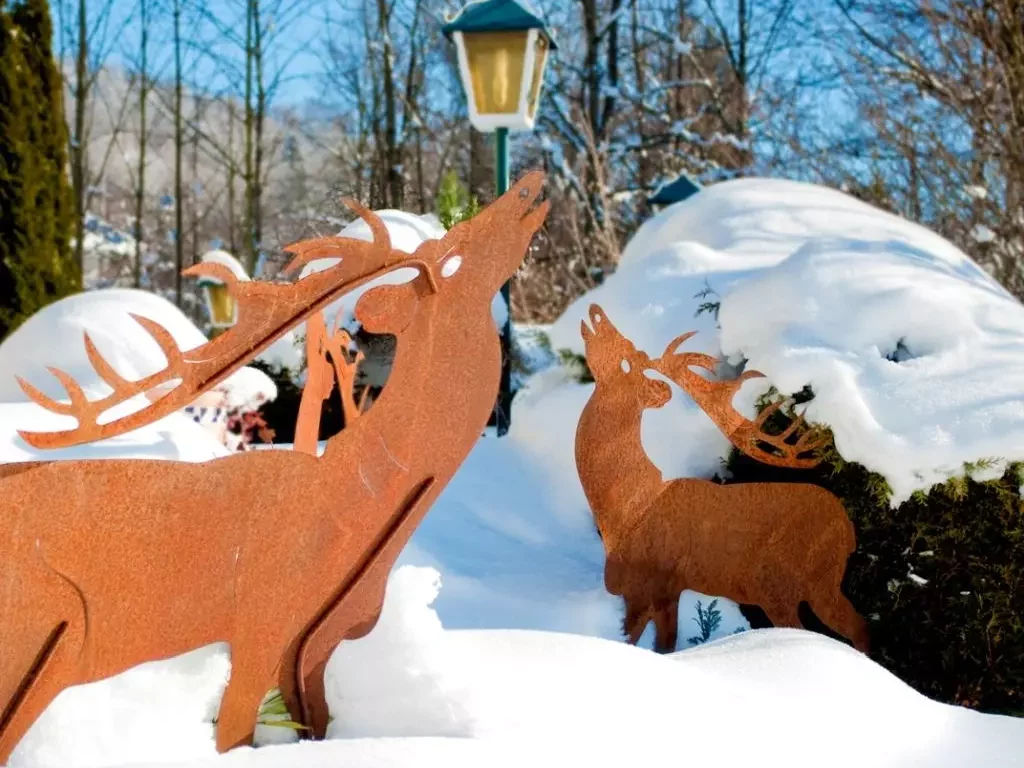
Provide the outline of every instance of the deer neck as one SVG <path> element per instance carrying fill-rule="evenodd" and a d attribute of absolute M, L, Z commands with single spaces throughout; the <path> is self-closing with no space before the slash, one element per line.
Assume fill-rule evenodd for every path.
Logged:
<path fill-rule="evenodd" d="M 612 397 L 598 384 L 583 411 L 578 425 L 576 439 L 576 457 L 578 473 L 598 528 L 606 546 L 632 528 L 665 487 L 661 473 L 648 457 L 641 440 L 642 406 L 630 392 L 624 397 Z"/>
<path fill-rule="evenodd" d="M 328 442 L 324 457 L 328 461 L 345 452 L 340 449 L 352 440 L 367 449 L 366 472 L 376 462 L 390 467 L 387 471 L 409 472 L 419 478 L 431 476 L 442 485 L 451 477 L 478 438 L 492 408 L 500 377 L 500 346 L 498 334 L 490 315 L 489 303 L 482 314 L 460 307 L 461 313 L 433 298 L 424 301 L 412 324 L 398 339 L 391 369 L 382 392 L 367 413 Z"/>

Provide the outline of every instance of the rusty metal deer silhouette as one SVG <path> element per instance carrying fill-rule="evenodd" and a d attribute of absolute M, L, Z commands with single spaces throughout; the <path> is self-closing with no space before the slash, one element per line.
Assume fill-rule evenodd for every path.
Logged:
<path fill-rule="evenodd" d="M 403 546 L 483 431 L 498 392 L 501 351 L 490 309 L 492 298 L 517 269 L 547 213 L 548 203 L 535 206 L 544 175 L 533 171 L 473 219 L 456 225 L 440 240 L 426 241 L 411 255 L 392 250 L 385 225 L 369 211 L 352 204 L 373 231 L 373 242 L 327 237 L 293 245 L 293 270 L 315 259 L 342 257 L 337 265 L 291 284 L 240 283 L 215 263 L 191 268 L 189 274 L 208 273 L 226 282 L 240 305 L 238 326 L 195 350 L 179 351 L 165 329 L 147 318 L 135 318 L 160 342 L 168 361 L 165 369 L 134 383 L 121 378 L 86 338 L 91 362 L 113 392 L 94 402 L 68 375 L 53 371 L 67 389 L 70 403 L 54 401 L 25 382 L 26 392 L 47 409 L 77 418 L 79 427 L 63 432 L 22 434 L 36 447 L 73 445 L 123 433 L 175 411 L 244 364 L 283 333 L 354 288 L 397 269 L 409 270 L 409 282 L 372 286 L 357 300 L 355 315 L 368 332 L 395 335 L 397 349 L 388 382 L 372 408 L 328 441 L 321 458 L 303 451 L 250 451 L 200 464 L 143 460 L 59 461 L 2 467 L 0 484 L 0 764 L 52 699 L 66 687 L 108 677 L 145 661 L 167 658 L 216 641 L 230 642 L 233 670 L 218 715 L 216 740 L 219 751 L 250 743 L 261 698 L 277 683 L 291 711 L 322 738 L 329 720 L 322 679 L 326 661 L 339 641 L 368 634 L 380 614 L 386 579 Z M 115 421 L 100 423 L 105 410 L 175 381 L 180 382 L 144 409 Z"/>
<path fill-rule="evenodd" d="M 308 318 L 305 344 L 307 365 L 307 377 L 300 402 L 295 431 L 294 450 L 316 455 L 323 404 L 337 384 L 345 426 L 351 425 L 364 411 L 368 388 L 364 388 L 360 400 L 356 400 L 354 391 L 357 368 L 364 358 L 362 351 L 350 349 L 354 341 L 347 330 L 336 327 L 333 332 L 328 332 L 325 320 L 319 312 Z M 340 325 L 340 312 L 335 324 Z"/>
<path fill-rule="evenodd" d="M 678 601 L 685 588 L 761 607 L 776 626 L 802 627 L 797 608 L 806 601 L 819 619 L 865 652 L 868 644 L 867 626 L 840 590 L 848 556 L 855 550 L 855 531 L 840 501 L 826 490 L 809 484 L 765 483 L 722 485 L 702 479 L 678 479 L 665 482 L 641 444 L 641 419 L 645 409 L 662 407 L 672 398 L 670 385 L 649 373 L 662 374 L 687 392 L 742 452 L 777 466 L 810 467 L 819 460 L 800 457 L 821 445 L 810 431 L 798 436 L 802 419 L 778 436 L 764 432 L 764 423 L 776 405 L 751 422 L 733 410 L 731 402 L 743 381 L 763 375 L 753 370 L 732 381 L 711 381 L 692 371 L 691 365 L 713 370 L 717 361 L 708 355 L 675 351 L 692 333 L 674 339 L 660 359 L 652 360 L 618 332 L 598 305 L 592 305 L 581 329 L 596 387 L 579 420 L 576 436 L 576 458 L 579 475 L 606 551 L 605 585 L 609 592 L 625 598 L 624 631 L 634 645 L 650 620 L 656 624 L 655 650 L 668 653 L 676 648 Z"/>

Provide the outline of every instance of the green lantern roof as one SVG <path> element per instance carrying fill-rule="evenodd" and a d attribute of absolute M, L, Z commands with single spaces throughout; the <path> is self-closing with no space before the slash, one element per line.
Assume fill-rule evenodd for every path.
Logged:
<path fill-rule="evenodd" d="M 550 31 L 545 23 L 525 0 L 475 0 L 466 5 L 456 16 L 443 26 L 442 31 L 448 38 L 455 32 L 467 33 L 527 30 L 534 29 L 542 30 L 551 43 L 551 49 L 556 48 Z"/>

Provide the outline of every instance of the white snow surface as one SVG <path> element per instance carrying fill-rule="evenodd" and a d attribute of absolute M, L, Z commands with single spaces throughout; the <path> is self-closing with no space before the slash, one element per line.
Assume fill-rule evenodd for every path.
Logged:
<path fill-rule="evenodd" d="M 890 485 L 894 507 L 914 493 L 964 472 L 964 463 L 998 459 L 976 478 L 998 477 L 1006 463 L 1024 457 L 1024 308 L 959 249 L 932 232 L 836 191 L 804 183 L 748 178 L 714 185 L 648 220 L 626 247 L 618 271 L 567 310 L 552 328 L 553 346 L 583 352 L 578 326 L 590 303 L 601 303 L 613 323 L 650 355 L 660 355 L 669 341 L 687 330 L 700 331 L 684 348 L 724 355 L 734 364 L 744 359 L 768 378 L 749 381 L 734 403 L 750 417 L 754 399 L 771 384 L 789 395 L 810 384 L 817 397 L 807 406 L 807 419 L 831 426 L 840 455 L 882 475 Z M 703 447 L 693 463 L 669 470 L 699 476 L 714 471 L 710 447 L 727 448 L 706 419 L 686 402 L 679 423 L 692 442 Z M 721 301 L 717 328 L 712 313 L 692 317 L 702 301 Z M 887 360 L 899 343 L 910 352 L 900 363 Z M 718 293 L 703 300 L 694 296 L 706 285 Z"/>
<path fill-rule="evenodd" d="M 120 676 L 119 696 L 101 700 L 88 685 L 62 693 L 17 749 L 10 766 L 178 765 L 271 768 L 298 766 L 434 766 L 611 765 L 653 763 L 679 751 L 683 726 L 687 763 L 723 765 L 848 766 L 949 768 L 970 765 L 1024 766 L 1024 720 L 981 714 L 927 700 L 861 654 L 836 641 L 804 631 L 779 629 L 751 631 L 671 657 L 622 644 L 569 634 L 505 630 L 445 631 L 430 605 L 438 589 L 438 574 L 431 569 L 404 567 L 391 574 L 381 621 L 367 637 L 345 644 L 332 658 L 327 679 L 332 718 L 329 741 L 237 749 L 223 756 L 214 755 L 212 718 L 229 669 L 224 647 L 212 646 L 176 659 L 178 680 L 161 680 L 155 664 L 145 665 Z"/>

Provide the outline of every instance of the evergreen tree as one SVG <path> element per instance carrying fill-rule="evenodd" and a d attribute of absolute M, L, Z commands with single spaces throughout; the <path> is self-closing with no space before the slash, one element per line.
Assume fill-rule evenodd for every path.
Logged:
<path fill-rule="evenodd" d="M 46 0 L 23 0 L 11 6 L 0 0 L 0 340 L 41 307 L 80 289 L 82 279 L 69 245 L 71 221 L 71 192 L 66 173 L 66 129 L 63 116 L 60 76 L 52 54 L 52 27 Z"/>

